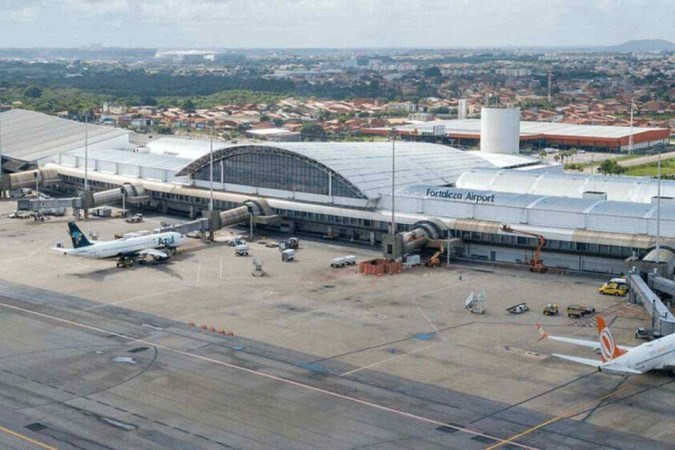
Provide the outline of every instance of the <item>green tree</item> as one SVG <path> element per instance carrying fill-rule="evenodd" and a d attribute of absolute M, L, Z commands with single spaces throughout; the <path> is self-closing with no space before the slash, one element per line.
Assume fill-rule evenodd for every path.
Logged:
<path fill-rule="evenodd" d="M 606 175 L 619 174 L 625 173 L 626 169 L 625 167 L 619 165 L 615 160 L 611 159 L 604 160 L 599 166 L 598 171 L 602 173 Z"/>
<path fill-rule="evenodd" d="M 190 113 L 194 113 L 196 111 L 196 107 L 195 104 L 192 99 L 187 99 L 182 103 L 181 108 L 184 112 Z"/>
<path fill-rule="evenodd" d="M 42 89 L 37 86 L 33 85 L 28 87 L 23 91 L 23 95 L 26 97 L 34 99 L 39 98 L 42 96 Z"/>
<path fill-rule="evenodd" d="M 162 125 L 161 125 L 156 128 L 156 132 L 159 134 L 166 135 L 170 135 L 174 134 L 173 131 L 170 126 Z"/>
<path fill-rule="evenodd" d="M 157 100 L 153 97 L 145 97 L 141 99 L 141 104 L 144 106 L 157 106 L 158 104 Z"/>
<path fill-rule="evenodd" d="M 310 141 L 323 141 L 326 137 L 326 133 L 324 129 L 319 125 L 315 123 L 308 123 L 303 125 L 301 129 L 301 135 L 303 140 Z"/>
<path fill-rule="evenodd" d="M 439 77 L 441 76 L 441 72 L 439 68 L 435 66 L 434 66 L 427 68 L 424 72 L 424 76 L 428 78 L 432 78 Z"/>

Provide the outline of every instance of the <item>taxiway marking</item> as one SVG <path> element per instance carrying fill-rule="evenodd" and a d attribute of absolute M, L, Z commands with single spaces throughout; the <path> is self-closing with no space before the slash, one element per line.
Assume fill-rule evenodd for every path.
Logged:
<path fill-rule="evenodd" d="M 265 378 L 288 385 L 315 392 L 375 409 L 436 426 L 455 429 L 460 432 L 493 440 L 506 443 L 500 438 L 480 432 L 457 426 L 423 416 L 407 412 L 369 401 L 331 391 L 326 389 L 314 386 L 234 364 L 193 353 L 143 339 L 133 337 L 120 333 L 47 314 L 0 302 L 0 306 L 9 309 L 40 317 L 80 328 L 118 337 L 132 342 L 136 342 L 161 349 L 190 358 L 196 359 Z M 508 438 L 511 445 L 528 450 L 537 450 L 536 448 L 514 442 L 517 437 Z"/>
<path fill-rule="evenodd" d="M 10 435 L 30 443 L 42 448 L 50 450 L 57 450 L 57 448 L 46 444 L 14 431 L 4 427 L 0 426 L 0 431 L 4 432 Z"/>
<path fill-rule="evenodd" d="M 487 448 L 486 450 L 493 450 L 508 444 L 513 444 L 513 441 L 558 421 L 573 417 L 579 414 L 589 407 L 593 406 L 597 402 L 601 402 L 606 399 L 628 389 L 632 385 L 628 384 L 603 396 L 575 406 L 569 411 L 554 417 L 514 435 L 507 439 L 501 440 L 497 443 Z"/>

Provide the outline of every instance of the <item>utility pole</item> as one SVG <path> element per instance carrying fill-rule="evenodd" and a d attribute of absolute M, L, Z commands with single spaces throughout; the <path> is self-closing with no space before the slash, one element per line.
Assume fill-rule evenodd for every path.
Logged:
<path fill-rule="evenodd" d="M 390 136 L 392 140 L 392 193 L 391 216 L 391 226 L 392 244 L 393 242 L 393 238 L 396 234 L 395 209 L 395 145 L 397 133 L 395 126 L 391 131 Z"/>
<path fill-rule="evenodd" d="M 3 198 L 5 193 L 4 193 L 2 181 L 3 176 L 2 171 L 2 111 L 0 111 L 0 198 Z"/>
<path fill-rule="evenodd" d="M 633 99 L 631 99 L 630 121 L 630 125 L 629 146 L 629 151 L 632 156 L 634 148 L 633 124 L 634 126 L 634 110 L 635 104 Z"/>
<path fill-rule="evenodd" d="M 660 262 L 660 226 L 661 204 L 661 147 L 659 147 L 658 159 L 657 174 L 657 212 L 656 235 L 656 260 L 657 266 Z"/>
<path fill-rule="evenodd" d="M 89 189 L 88 176 L 88 112 L 86 112 L 85 117 L 85 171 L 84 190 L 86 193 Z"/>
<path fill-rule="evenodd" d="M 552 73 L 551 69 L 549 69 L 548 74 L 548 91 L 547 98 L 549 105 L 552 101 L 551 91 L 552 77 Z"/>
<path fill-rule="evenodd" d="M 213 194 L 214 196 L 213 185 L 213 131 L 211 127 L 210 138 L 210 194 L 209 211 L 211 212 L 213 211 L 214 203 Z"/>

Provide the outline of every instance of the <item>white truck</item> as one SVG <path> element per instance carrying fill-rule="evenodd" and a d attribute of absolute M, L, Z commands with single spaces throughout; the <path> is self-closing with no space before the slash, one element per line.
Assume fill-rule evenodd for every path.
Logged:
<path fill-rule="evenodd" d="M 344 267 L 350 265 L 356 265 L 356 257 L 353 255 L 345 255 L 347 256 L 335 258 L 331 260 L 331 267 L 334 268 L 339 268 Z"/>
<path fill-rule="evenodd" d="M 345 258 L 341 257 L 336 258 L 332 259 L 330 264 L 332 268 L 340 268 L 345 266 L 346 264 Z"/>
<path fill-rule="evenodd" d="M 249 245 L 247 244 L 240 244 L 235 247 L 235 255 L 238 256 L 248 256 L 249 252 Z"/>
<path fill-rule="evenodd" d="M 291 249 L 286 249 L 281 252 L 282 260 L 283 262 L 287 262 L 294 261 L 295 254 L 295 250 Z"/>

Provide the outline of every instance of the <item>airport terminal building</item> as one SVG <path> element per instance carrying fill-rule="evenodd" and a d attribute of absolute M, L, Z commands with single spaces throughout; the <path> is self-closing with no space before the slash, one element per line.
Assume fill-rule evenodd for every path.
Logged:
<path fill-rule="evenodd" d="M 306 234 L 379 246 L 390 231 L 391 209 L 395 203 L 397 233 L 413 230 L 423 223 L 433 223 L 433 238 L 438 239 L 458 238 L 462 244 L 452 251 L 457 256 L 481 260 L 522 263 L 530 259 L 536 238 L 501 231 L 503 225 L 546 237 L 543 258 L 547 266 L 576 270 L 615 273 L 624 271 L 624 259 L 634 255 L 643 256 L 656 246 L 657 224 L 657 181 L 643 178 L 572 175 L 564 174 L 558 166 L 545 166 L 539 160 L 512 155 L 486 155 L 481 152 L 467 152 L 440 145 L 420 143 L 396 143 L 396 175 L 395 194 L 392 198 L 391 167 L 392 143 L 333 143 L 217 144 L 211 154 L 205 141 L 201 156 L 195 157 L 195 142 L 190 142 L 190 153 L 164 152 L 163 147 L 176 147 L 176 140 L 156 141 L 150 151 L 100 151 L 91 153 L 89 179 L 94 188 L 103 190 L 129 183 L 140 187 L 148 198 L 147 207 L 197 218 L 208 210 L 213 172 L 214 208 L 223 211 L 238 207 L 249 199 L 264 199 L 280 221 L 263 225 L 289 233 Z M 66 187 L 81 189 L 84 181 L 84 160 L 79 151 L 59 158 L 45 166 L 56 170 Z M 665 241 L 675 238 L 675 182 L 663 181 L 661 185 L 660 234 Z"/>
<path fill-rule="evenodd" d="M 204 141 L 162 137 L 140 148 L 123 144 L 112 148 L 95 147 L 87 149 L 88 162 L 82 147 L 41 155 L 34 163 L 52 179 L 52 188 L 69 192 L 82 191 L 87 165 L 89 186 L 98 191 L 133 186 L 143 208 L 193 217 L 208 216 L 212 187 L 214 210 L 227 211 L 252 203 L 263 205 L 264 215 L 277 220 L 257 221 L 257 226 L 294 234 L 305 234 L 381 247 L 390 231 L 393 208 L 397 234 L 422 229 L 431 241 L 453 241 L 452 256 L 488 261 L 524 263 L 530 259 L 538 239 L 530 235 L 542 235 L 546 240 L 541 259 L 551 268 L 613 273 L 625 272 L 624 260 L 632 256 L 643 257 L 653 252 L 659 234 L 661 246 L 669 251 L 675 235 L 675 182 L 662 180 L 660 190 L 656 179 L 611 176 L 564 174 L 561 165 L 543 163 L 539 159 L 512 154 L 460 150 L 443 145 L 416 142 L 342 143 L 225 143 Z M 395 184 L 392 196 L 392 152 L 395 156 Z M 503 231 L 505 225 L 519 232 Z"/>

